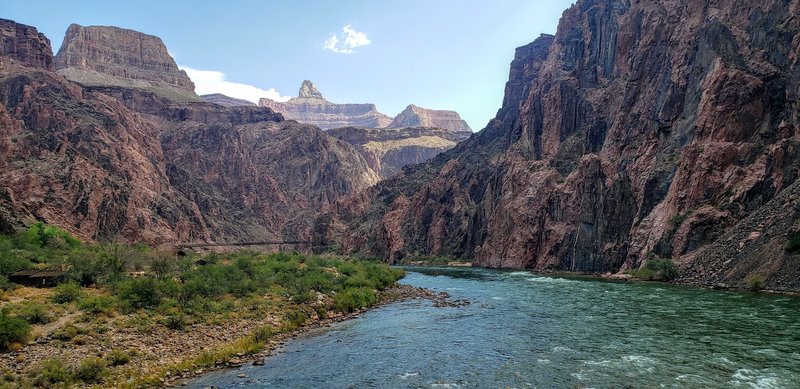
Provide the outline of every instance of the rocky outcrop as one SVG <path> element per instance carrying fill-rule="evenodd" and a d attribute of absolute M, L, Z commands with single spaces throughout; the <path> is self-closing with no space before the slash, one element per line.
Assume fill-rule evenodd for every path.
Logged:
<path fill-rule="evenodd" d="M 184 71 L 180 70 L 160 38 L 132 30 L 109 26 L 84 26 L 72 24 L 68 29 L 61 47 L 55 57 L 55 67 L 60 74 L 73 81 L 89 86 L 119 86 L 146 90 L 177 101 L 198 101 L 199 97 L 194 92 L 194 84 Z"/>
<path fill-rule="evenodd" d="M 463 120 L 457 112 L 444 110 L 434 110 L 418 107 L 412 104 L 394 118 L 388 126 L 390 128 L 415 127 L 433 127 L 445 129 L 457 132 L 473 132 L 467 123 Z"/>
<path fill-rule="evenodd" d="M 324 129 L 352 126 L 369 128 L 384 127 L 391 122 L 391 118 L 377 111 L 375 104 L 340 104 L 328 102 L 316 88 L 311 81 L 305 80 L 300 89 L 298 97 L 293 98 L 286 102 L 279 102 L 266 98 L 260 98 L 259 106 L 267 107 L 281 113 L 288 119 L 296 120 L 302 123 L 311 124 Z"/>
<path fill-rule="evenodd" d="M 228 107 L 241 106 L 256 106 L 257 104 L 247 100 L 235 98 L 223 94 L 217 93 L 212 94 L 208 94 L 200 96 L 204 101 Z"/>
<path fill-rule="evenodd" d="M 475 264 L 490 267 L 552 269 L 581 272 L 615 272 L 637 267 L 649 256 L 673 257 L 689 272 L 710 256 L 693 254 L 717 241 L 748 216 L 752 215 L 797 179 L 800 73 L 797 54 L 800 47 L 800 3 L 772 0 L 746 6 L 736 3 L 683 0 L 666 3 L 645 1 L 581 0 L 564 13 L 555 36 L 544 36 L 516 51 L 502 108 L 483 131 L 425 164 L 405 168 L 402 174 L 341 202 L 319 218 L 315 233 L 318 244 L 329 244 L 350 252 L 396 260 L 411 256 L 439 255 L 473 259 Z M 769 282 L 781 266 L 774 266 L 764 273 Z"/>
<path fill-rule="evenodd" d="M 42 34 L 38 32 L 36 28 L 5 19 L 0 19 L 0 38 L 2 38 L 2 42 L 0 42 L 0 56 L 5 57 L 9 57 L 30 66 L 38 67 L 48 69 L 52 69 L 53 65 L 53 55 L 49 39 Z"/>
<path fill-rule="evenodd" d="M 471 131 L 453 131 L 439 128 L 423 127 L 408 127 L 396 129 L 371 129 L 352 127 L 346 127 L 328 130 L 329 135 L 354 145 L 373 169 L 383 178 L 388 178 L 399 172 L 403 166 L 425 162 L 436 155 L 453 147 L 459 142 L 469 138 Z"/>

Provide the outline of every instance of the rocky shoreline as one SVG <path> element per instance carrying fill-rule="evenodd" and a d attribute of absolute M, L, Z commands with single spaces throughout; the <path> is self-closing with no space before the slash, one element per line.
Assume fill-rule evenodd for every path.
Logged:
<path fill-rule="evenodd" d="M 220 362 L 211 367 L 201 368 L 194 370 L 184 370 L 181 375 L 170 376 L 165 379 L 164 386 L 169 387 L 179 387 L 189 385 L 190 381 L 203 375 L 216 371 L 231 369 L 237 369 L 247 364 L 259 366 L 264 364 L 264 360 L 272 355 L 282 346 L 292 339 L 320 328 L 331 327 L 336 323 L 354 319 L 366 312 L 392 303 L 416 299 L 429 299 L 435 307 L 457 307 L 470 304 L 468 300 L 453 300 L 447 292 L 436 292 L 423 288 L 402 284 L 394 284 L 393 286 L 379 293 L 379 301 L 371 307 L 361 309 L 352 313 L 332 315 L 325 319 L 317 319 L 312 322 L 292 331 L 275 335 L 268 341 L 260 352 L 252 354 L 241 353 L 227 362 Z"/>

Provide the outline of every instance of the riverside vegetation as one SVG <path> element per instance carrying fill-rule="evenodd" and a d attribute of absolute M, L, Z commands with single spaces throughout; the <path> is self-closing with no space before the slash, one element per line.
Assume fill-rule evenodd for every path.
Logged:
<path fill-rule="evenodd" d="M 277 335 L 325 318 L 342 316 L 377 303 L 381 292 L 405 275 L 402 270 L 367 261 L 351 261 L 344 258 L 283 253 L 269 254 L 242 252 L 227 254 L 188 255 L 178 260 L 174 253 L 155 250 L 143 245 L 101 244 L 83 243 L 56 227 L 37 223 L 15 236 L 0 236 L 0 387 L 49 387 L 92 385 L 134 387 L 161 385 L 172 377 L 212 366 L 219 366 L 260 351 Z M 8 276 L 16 271 L 34 268 L 63 269 L 65 277 L 55 288 L 32 288 L 10 284 Z"/>

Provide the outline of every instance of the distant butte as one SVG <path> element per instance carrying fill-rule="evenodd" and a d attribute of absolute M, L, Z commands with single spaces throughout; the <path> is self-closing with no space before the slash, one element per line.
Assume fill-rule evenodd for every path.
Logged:
<path fill-rule="evenodd" d="M 194 84 L 185 71 L 180 70 L 160 38 L 132 30 L 111 26 L 83 26 L 73 23 L 68 29 L 61 47 L 55 58 L 55 68 L 58 73 L 73 81 L 89 86 L 116 86 L 146 90 L 177 101 L 197 101 L 201 99 L 194 92 Z"/>
<path fill-rule="evenodd" d="M 304 80 L 297 97 L 285 102 L 279 102 L 266 98 L 260 99 L 259 105 L 271 108 L 276 111 L 281 113 L 288 119 L 296 120 L 303 123 L 312 124 L 324 129 L 347 127 L 378 128 L 435 127 L 453 131 L 472 131 L 456 112 L 443 110 L 432 110 L 410 105 L 394 119 L 382 113 L 378 112 L 374 104 L 338 104 L 327 101 L 322 94 L 310 80 Z"/>

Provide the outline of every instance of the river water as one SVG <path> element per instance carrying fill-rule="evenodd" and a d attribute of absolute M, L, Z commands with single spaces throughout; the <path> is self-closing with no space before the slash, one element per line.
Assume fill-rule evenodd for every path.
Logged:
<path fill-rule="evenodd" d="M 472 268 L 413 268 L 401 282 L 448 293 L 455 299 L 467 299 L 472 303 L 464 307 L 433 307 L 429 301 L 416 300 L 397 303 L 369 311 L 358 318 L 295 338 L 262 366 L 216 372 L 192 382 L 190 387 L 253 388 L 602 388 L 614 387 L 723 388 L 800 388 L 800 298 L 762 294 L 713 291 L 646 283 L 619 282 Z"/>

